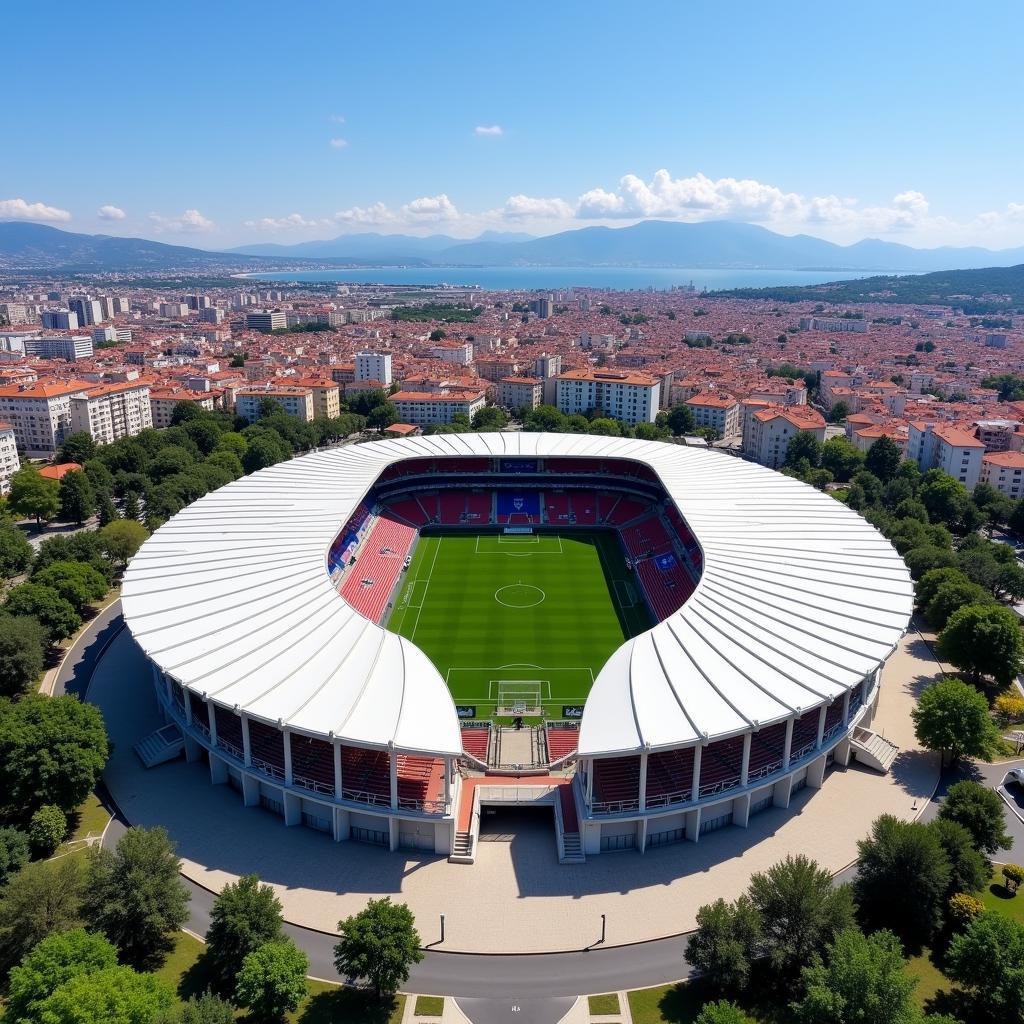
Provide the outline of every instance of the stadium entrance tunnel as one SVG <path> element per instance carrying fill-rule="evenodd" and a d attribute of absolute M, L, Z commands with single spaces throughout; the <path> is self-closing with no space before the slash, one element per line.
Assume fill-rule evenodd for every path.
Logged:
<path fill-rule="evenodd" d="M 532 847 L 541 836 L 547 845 L 551 845 L 554 833 L 554 820 L 552 806 L 534 805 L 486 805 L 481 808 L 481 817 L 479 842 L 499 842 L 512 843 L 523 837 L 528 839 Z"/>

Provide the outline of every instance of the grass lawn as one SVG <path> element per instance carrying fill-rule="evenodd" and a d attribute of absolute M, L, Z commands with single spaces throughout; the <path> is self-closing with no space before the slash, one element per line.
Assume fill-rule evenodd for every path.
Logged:
<path fill-rule="evenodd" d="M 979 896 L 986 909 L 1006 915 L 1019 923 L 1024 924 L 1024 891 L 1020 891 L 1015 894 L 1009 892 L 1004 886 L 1004 879 L 997 865 L 993 872 L 990 885 L 983 889 Z"/>
<path fill-rule="evenodd" d="M 932 962 L 930 951 L 926 949 L 920 955 L 909 958 L 906 970 L 909 975 L 917 980 L 917 985 L 914 991 L 914 998 L 919 1007 L 924 1007 L 940 992 L 948 992 L 953 985 Z"/>
<path fill-rule="evenodd" d="M 651 622 L 638 584 L 611 532 L 504 535 L 493 531 L 467 534 L 427 532 L 420 538 L 387 628 L 415 641 L 445 677 L 457 704 L 474 706 L 477 718 L 491 718 L 498 703 L 512 703 L 510 684 L 518 684 L 525 704 L 542 703 L 550 717 L 563 717 L 562 705 L 582 705 L 603 663 L 625 638 L 647 629 Z"/>
<path fill-rule="evenodd" d="M 101 835 L 110 819 L 111 815 L 102 804 L 95 793 L 90 793 L 86 800 L 71 814 L 69 822 L 70 830 L 68 841 L 83 840 L 90 836 L 97 836 Z"/>
<path fill-rule="evenodd" d="M 592 1014 L 601 1015 L 619 1014 L 621 1010 L 618 995 L 614 993 L 601 995 L 593 995 L 588 997 L 589 1012 Z"/>
<path fill-rule="evenodd" d="M 699 981 L 632 991 L 628 993 L 629 1008 L 634 1024 L 692 1024 L 706 1001 L 715 1001 L 718 997 L 713 994 Z M 743 1009 L 756 1021 L 762 1024 L 775 1024 L 771 1016 L 759 1013 L 747 1005 Z"/>
<path fill-rule="evenodd" d="M 415 1016 L 442 1016 L 444 1008 L 444 1001 L 443 997 L 421 995 L 417 997 L 414 1009 Z"/>
<path fill-rule="evenodd" d="M 318 981 L 308 980 L 309 995 L 297 1011 L 285 1018 L 288 1024 L 400 1024 L 404 1010 L 405 997 L 401 995 L 377 1004 L 370 993 Z M 155 973 L 173 986 L 182 1000 L 206 990 L 202 959 L 204 943 L 183 932 L 176 937 L 175 947 L 162 967 Z M 245 1019 L 244 1011 L 239 1011 L 236 1016 L 241 1020 Z"/>

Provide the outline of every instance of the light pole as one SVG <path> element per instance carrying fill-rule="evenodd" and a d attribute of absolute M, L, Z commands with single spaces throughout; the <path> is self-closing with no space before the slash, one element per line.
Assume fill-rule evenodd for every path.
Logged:
<path fill-rule="evenodd" d="M 440 943 L 444 943 L 445 939 L 445 913 L 440 913 Z"/>
<path fill-rule="evenodd" d="M 600 916 L 601 916 L 601 937 L 598 944 L 602 944 L 605 942 L 606 932 L 606 916 L 603 912 Z"/>

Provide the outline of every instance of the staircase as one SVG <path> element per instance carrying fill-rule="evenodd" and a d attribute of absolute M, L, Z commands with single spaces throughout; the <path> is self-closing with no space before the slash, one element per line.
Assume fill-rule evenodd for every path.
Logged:
<path fill-rule="evenodd" d="M 883 773 L 887 773 L 899 753 L 899 747 L 884 737 L 866 728 L 856 728 L 851 739 L 851 744 L 855 757 L 862 763 Z"/>
<path fill-rule="evenodd" d="M 133 747 L 136 754 L 147 769 L 177 758 L 184 751 L 184 740 L 178 725 L 170 724 L 164 726 L 147 736 Z"/>
<path fill-rule="evenodd" d="M 563 833 L 562 841 L 563 849 L 563 854 L 560 859 L 560 863 L 585 863 L 585 858 L 582 849 L 581 838 L 578 832 L 572 833 Z"/>
<path fill-rule="evenodd" d="M 453 851 L 449 859 L 450 861 L 458 863 L 473 863 L 474 860 L 472 832 L 456 832 Z"/>

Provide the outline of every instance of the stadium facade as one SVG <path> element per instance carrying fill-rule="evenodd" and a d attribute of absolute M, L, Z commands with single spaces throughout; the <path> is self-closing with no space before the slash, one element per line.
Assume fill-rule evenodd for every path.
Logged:
<path fill-rule="evenodd" d="M 309 454 L 229 484 L 178 513 L 143 545 L 125 574 L 122 601 L 126 623 L 151 665 L 154 692 L 167 726 L 136 749 L 148 764 L 184 750 L 188 759 L 208 761 L 212 782 L 237 788 L 243 801 L 344 840 L 418 849 L 472 861 L 481 805 L 488 803 L 488 722 L 464 723 L 440 672 L 415 644 L 381 626 L 420 528 L 615 529 L 657 624 L 620 645 L 597 676 L 578 721 L 549 722 L 551 786 L 533 769 L 526 800 L 552 795 L 559 857 L 567 861 L 615 849 L 643 849 L 698 837 L 724 825 L 742 826 L 766 806 L 786 807 L 799 787 L 820 787 L 831 767 L 856 757 L 884 770 L 892 757 L 870 730 L 884 665 L 908 626 L 914 591 L 903 561 L 873 526 L 839 502 L 791 478 L 723 454 L 663 443 L 580 435 L 496 433 L 444 435 L 361 444 Z"/>

